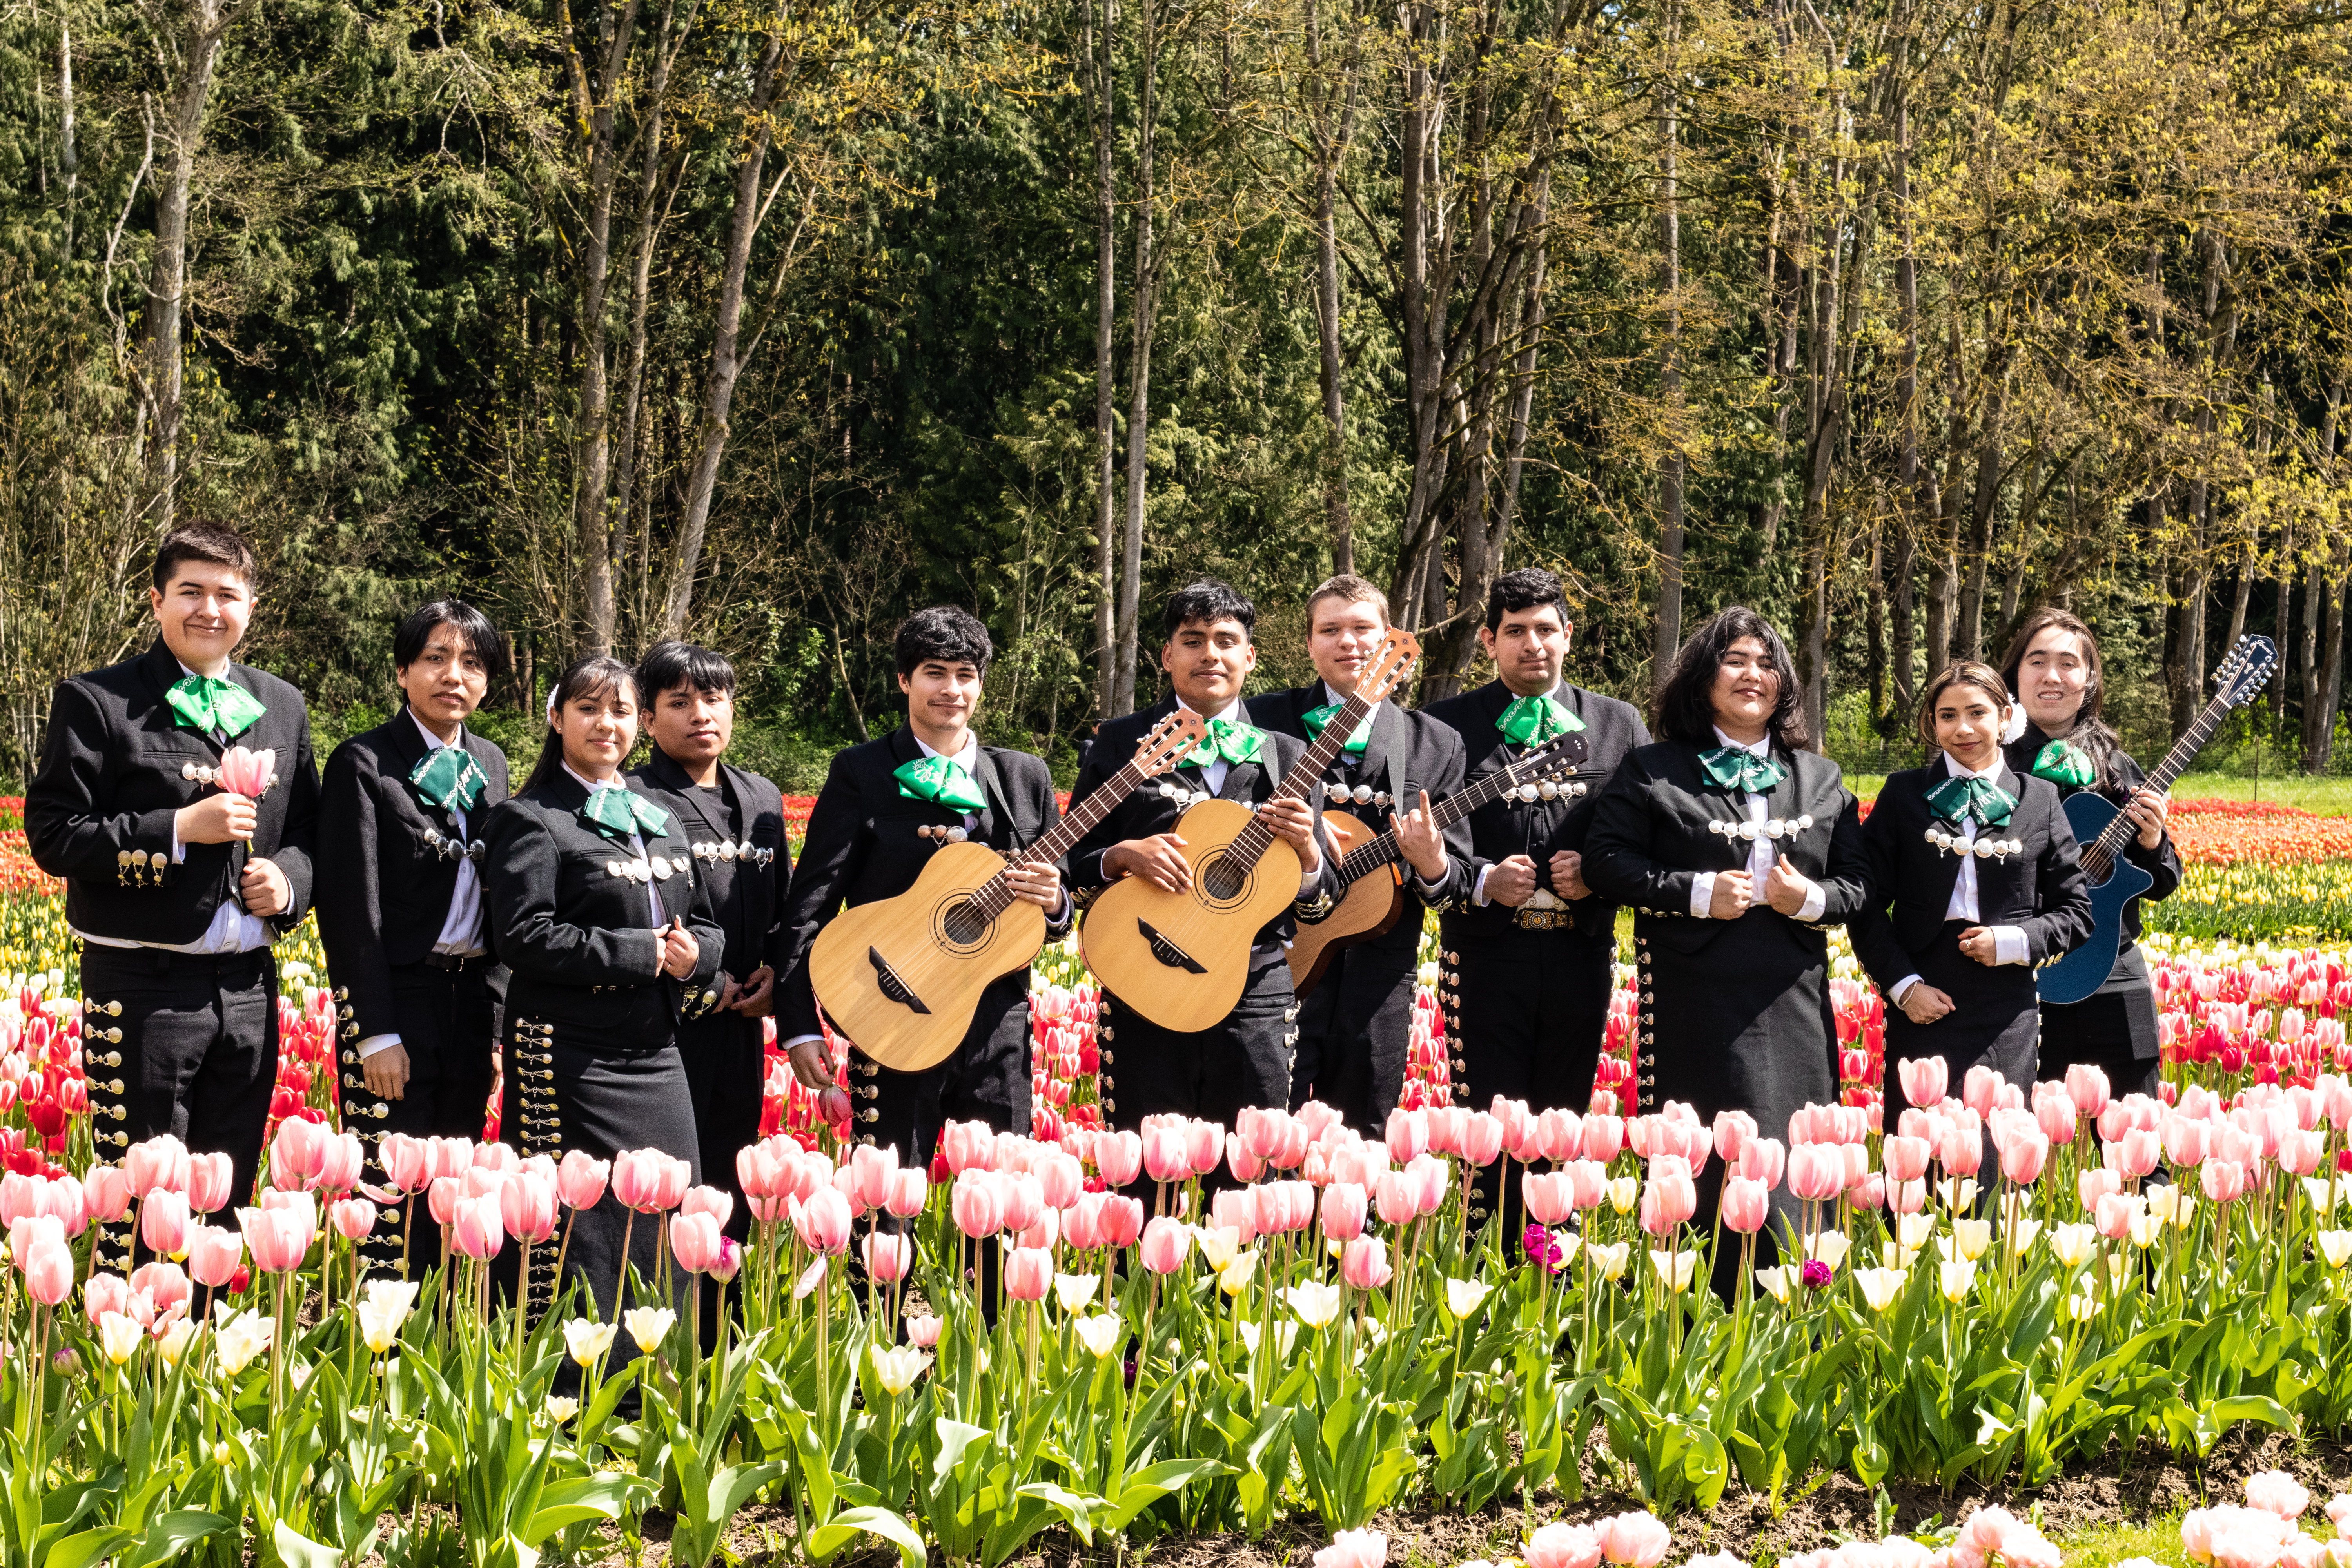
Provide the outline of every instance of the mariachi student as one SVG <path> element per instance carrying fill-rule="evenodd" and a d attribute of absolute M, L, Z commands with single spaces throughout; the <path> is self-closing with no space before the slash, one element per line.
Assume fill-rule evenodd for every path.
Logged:
<path fill-rule="evenodd" d="M 2005 751 L 2011 769 L 2050 781 L 2063 799 L 2093 788 L 2124 811 L 2137 829 L 2124 856 L 2153 879 L 2152 887 L 2125 910 L 2116 965 L 2099 990 L 2078 1003 L 2043 1006 L 2039 1076 L 2056 1079 L 2076 1062 L 2096 1066 L 2105 1073 L 2113 1093 L 2158 1093 L 2159 1036 L 2152 984 L 2144 955 L 2136 944 L 2141 929 L 2140 901 L 2165 900 L 2179 885 L 2183 868 L 2167 831 L 2168 795 L 2143 787 L 2145 774 L 2101 718 L 2104 681 L 2099 648 L 2087 626 L 2068 612 L 2049 607 L 2028 616 L 2003 658 L 2002 674 L 2022 709 L 2026 724 Z"/>
<path fill-rule="evenodd" d="M 815 937 L 836 910 L 898 896 L 912 887 L 940 845 L 963 841 L 983 843 L 1011 861 L 1008 881 L 1015 896 L 1047 910 L 1049 937 L 1066 933 L 1073 915 L 1058 866 L 1021 856 L 1060 820 L 1050 773 L 1043 761 L 1018 751 L 983 745 L 974 726 L 993 648 L 983 626 L 961 607 L 934 606 L 908 616 L 894 637 L 898 685 L 908 702 L 907 725 L 836 754 L 812 813 L 786 901 L 784 954 L 777 993 L 778 1029 L 799 1080 L 815 1091 L 834 1086 L 835 1070 L 820 1029 L 809 963 Z M 852 1047 L 849 1061 L 856 1134 L 859 1144 L 894 1148 L 904 1164 L 928 1165 L 946 1122 L 981 1121 L 998 1131 L 1027 1133 L 1032 1126 L 1028 972 L 1003 975 L 986 989 L 957 1051 L 931 1068 L 908 1073 L 883 1068 Z"/>
<path fill-rule="evenodd" d="M 229 1153 L 237 1203 L 252 1191 L 274 1086 L 278 1048 L 277 981 L 271 942 L 303 918 L 310 904 L 319 788 L 304 700 L 290 684 L 232 660 L 256 605 L 257 559 L 245 539 L 224 526 L 199 521 L 174 529 L 160 542 L 149 598 L 159 636 L 143 655 L 62 682 L 54 696 L 39 764 L 26 792 L 25 822 L 33 859 L 67 883 L 67 924 L 83 942 L 84 1048 L 98 1154 L 108 1161 L 152 1134 L 173 1132 L 194 1151 Z M 236 748 L 274 752 L 274 777 L 255 795 L 231 793 L 217 782 L 224 758 Z M 128 1262 L 128 1230 L 105 1234 L 104 1263 Z"/>
<path fill-rule="evenodd" d="M 2040 1020 L 2032 965 L 2071 951 L 2091 929 L 2091 909 L 2073 837 L 2053 784 L 2009 765 L 2000 742 L 2011 712 L 2008 687 L 1998 670 L 1967 660 L 1947 668 L 1925 689 L 1917 727 L 1932 761 L 1888 777 L 1863 829 L 1870 866 L 1869 910 L 1852 925 L 1856 955 L 1892 1005 L 1885 1026 L 1887 1122 L 1907 1104 L 1895 1068 L 1901 1058 L 1941 1058 L 1955 1086 L 1970 1066 L 1986 1065 L 2021 1087 L 2032 1079 Z"/>
<path fill-rule="evenodd" d="M 1704 1121 L 1733 1109 L 1750 1114 L 1765 1135 L 1783 1138 L 1791 1114 L 1806 1104 L 1837 1102 L 1836 1038 L 1828 985 L 1827 924 L 1844 922 L 1864 910 L 1868 880 L 1857 805 L 1833 762 L 1809 750 L 1796 674 L 1780 635 L 1753 610 L 1733 606 L 1701 626 L 1681 648 L 1655 703 L 1658 741 L 1628 755 L 1600 800 L 1587 842 L 1583 874 L 1598 893 L 1633 906 L 1639 992 L 1637 1110 L 1654 1113 L 1669 1100 L 1689 1103 Z M 1711 1215 L 1723 1169 L 1712 1161 L 1699 1180 L 1700 1217 Z M 1797 1211 L 1784 1186 L 1773 1201 L 1792 1220 Z"/>
<path fill-rule="evenodd" d="M 1444 1006 L 1457 1101 L 1483 1110 L 1496 1096 L 1582 1112 L 1589 1109 L 1613 987 L 1617 904 L 1595 892 L 1583 873 L 1586 840 L 1601 790 L 1625 756 L 1652 739 L 1634 707 L 1566 682 L 1562 673 L 1572 634 L 1561 583 L 1549 572 L 1528 567 L 1499 576 L 1490 593 L 1479 646 L 1496 662 L 1496 679 L 1426 710 L 1462 736 L 1470 781 L 1494 773 L 1564 732 L 1580 732 L 1588 750 L 1576 781 L 1491 803 L 1471 815 L 1471 893 L 1441 908 L 1442 1002 Z M 1507 1194 L 1506 1235 L 1516 1233 L 1516 1193 Z M 1477 1194 L 1480 1207 L 1493 1204 L 1496 1191 L 1489 1175 Z"/>
<path fill-rule="evenodd" d="M 1383 700 L 1349 740 L 1324 781 L 1331 810 L 1350 815 L 1362 825 L 1340 851 L 1364 844 L 1396 825 L 1411 878 L 1406 912 L 1387 933 L 1338 952 L 1317 989 L 1300 999 L 1291 1096 L 1294 1107 L 1311 1096 L 1333 1105 L 1357 1131 L 1376 1134 L 1400 1099 L 1406 1067 L 1423 910 L 1465 902 L 1471 879 L 1469 824 L 1458 823 L 1443 837 L 1412 829 L 1421 809 L 1459 789 L 1464 773 L 1462 738 L 1444 723 Z M 1307 604 L 1307 647 L 1320 679 L 1308 685 L 1248 700 L 1249 720 L 1264 730 L 1311 743 L 1355 689 L 1360 670 L 1379 648 L 1390 625 L 1386 596 L 1362 577 L 1341 574 L 1318 586 Z"/>
<path fill-rule="evenodd" d="M 680 1049 L 692 1095 L 704 1181 L 735 1194 L 726 1233 L 742 1239 L 751 1221 L 735 1170 L 737 1152 L 758 1140 L 764 1083 L 763 1019 L 770 1015 L 782 942 L 783 894 L 791 867 L 780 791 L 769 779 L 723 761 L 732 738 L 736 671 L 727 659 L 712 650 L 669 639 L 646 651 L 635 668 L 652 754 L 628 775 L 634 787 L 670 811 L 685 829 L 713 921 L 726 933 L 721 969 L 730 981 L 715 999 L 698 999 L 680 1032 Z"/>
<path fill-rule="evenodd" d="M 1171 893 L 1190 887 L 1191 868 L 1174 829 L 1193 799 L 1219 798 L 1261 806 L 1268 826 L 1297 850 L 1304 872 L 1295 905 L 1255 933 L 1246 985 L 1233 1013 L 1212 1028 L 1185 1034 L 1160 1027 L 1106 992 L 1100 1004 L 1106 1114 L 1116 1127 L 1133 1130 L 1150 1114 L 1172 1113 L 1233 1124 L 1243 1107 L 1281 1108 L 1289 1105 L 1296 999 L 1283 946 L 1296 918 L 1319 920 L 1329 913 L 1337 886 L 1318 815 L 1324 794 L 1318 782 L 1310 799 L 1274 798 L 1274 791 L 1307 747 L 1291 736 L 1256 729 L 1243 717 L 1242 686 L 1255 662 L 1254 605 L 1223 582 L 1203 579 L 1171 595 L 1164 616 L 1168 640 L 1160 657 L 1173 691 L 1150 709 L 1107 721 L 1071 793 L 1075 805 L 1127 765 L 1153 727 L 1181 704 L 1208 721 L 1208 737 L 1169 776 L 1122 799 L 1070 852 L 1072 886 L 1095 892 L 1124 876 L 1142 876 Z"/>
<path fill-rule="evenodd" d="M 582 1151 L 608 1161 L 621 1151 L 655 1148 L 686 1163 L 699 1181 L 698 1147 L 688 1084 L 677 1043 L 688 1005 L 724 987 L 725 932 L 709 919 L 689 835 L 669 812 L 630 787 L 622 768 L 640 732 L 634 671 L 613 658 L 591 655 L 568 668 L 551 694 L 542 751 L 522 790 L 488 815 L 482 870 L 493 946 L 510 971 L 505 1016 L 502 1131 L 527 1156 Z M 631 1237 L 628 1261 L 651 1279 L 659 1248 L 656 1226 L 627 1226 L 628 1213 L 611 1192 L 571 1225 L 568 1260 L 595 1295 L 599 1321 L 614 1322 L 625 1234 Z M 525 1300 L 541 1308 L 555 1282 L 536 1268 Z"/>
<path fill-rule="evenodd" d="M 499 633 L 478 608 L 446 599 L 423 605 L 404 617 L 394 633 L 394 661 L 404 706 L 389 721 L 340 744 L 325 768 L 319 842 L 334 872 L 318 889 L 319 923 L 341 1023 L 339 1054 L 345 1109 L 360 1131 L 371 1184 L 386 1180 L 378 1157 L 384 1134 L 480 1138 L 487 1118 L 505 974 L 499 966 L 484 916 L 479 866 L 484 819 L 509 794 L 507 759 L 497 745 L 466 727 L 504 660 Z M 363 1247 L 373 1268 L 400 1272 L 404 1235 L 408 1276 L 418 1277 L 439 1258 L 439 1229 L 386 1212 Z"/>

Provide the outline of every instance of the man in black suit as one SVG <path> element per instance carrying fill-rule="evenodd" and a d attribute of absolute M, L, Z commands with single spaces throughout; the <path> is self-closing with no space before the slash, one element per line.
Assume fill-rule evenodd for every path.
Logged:
<path fill-rule="evenodd" d="M 679 1030 L 679 1047 L 692 1093 L 703 1180 L 732 1193 L 737 1200 L 726 1231 L 740 1239 L 749 1235 L 750 1217 L 736 1172 L 736 1153 L 759 1139 L 765 1069 L 762 1020 L 771 1014 L 782 933 L 782 896 L 792 870 L 780 793 L 769 779 L 722 761 L 731 742 L 736 672 L 728 659 L 709 649 L 669 639 L 649 649 L 636 667 L 636 685 L 653 749 L 648 760 L 628 775 L 639 791 L 674 813 L 690 838 L 710 917 L 728 933 L 721 972 L 730 978 L 715 1001 L 695 1007 Z"/>
<path fill-rule="evenodd" d="M 1172 1113 L 1232 1123 L 1242 1107 L 1288 1105 L 1297 1006 L 1283 948 L 1297 918 L 1319 920 L 1329 912 L 1338 885 L 1318 815 L 1323 792 L 1318 781 L 1307 800 L 1274 793 L 1307 747 L 1290 736 L 1259 730 L 1242 720 L 1241 691 L 1255 661 L 1255 607 L 1225 583 L 1204 579 L 1171 595 L 1163 616 L 1169 639 L 1160 658 L 1174 692 L 1151 709 L 1106 721 L 1071 794 L 1074 806 L 1101 787 L 1133 758 L 1143 738 L 1180 703 L 1208 720 L 1210 735 L 1170 776 L 1135 791 L 1109 811 L 1070 852 L 1071 882 L 1082 894 L 1097 891 L 1121 877 L 1139 874 L 1171 892 L 1190 887 L 1191 868 L 1175 828 L 1192 802 L 1214 797 L 1259 805 L 1271 828 L 1298 851 L 1304 872 L 1294 908 L 1255 932 L 1248 981 L 1234 1013 L 1211 1029 L 1184 1034 L 1163 1028 L 1106 992 L 1099 1011 L 1104 1107 L 1113 1126 L 1133 1130 L 1150 1114 Z"/>
<path fill-rule="evenodd" d="M 229 528 L 198 521 L 172 531 L 159 545 L 149 600 L 160 637 L 145 654 L 63 682 L 55 692 L 39 765 L 26 793 L 26 823 L 31 855 L 45 871 L 67 879 L 67 923 L 83 942 L 84 1051 L 98 1152 L 108 1160 L 152 1134 L 172 1131 L 194 1150 L 232 1155 L 235 1201 L 245 1201 L 256 1175 L 277 1069 L 277 977 L 270 942 L 302 919 L 310 903 L 319 787 L 303 699 L 291 685 L 231 659 L 253 613 L 257 563 L 249 545 Z M 214 787 L 223 755 L 236 746 L 275 752 L 274 777 L 255 798 Z M 101 1234 L 124 1255 L 102 1254 L 106 1263 L 128 1262 L 128 1230 Z"/>
<path fill-rule="evenodd" d="M 992 648 L 984 626 L 961 607 L 919 610 L 900 626 L 894 641 L 899 685 L 908 702 L 907 725 L 837 754 L 813 812 L 787 900 L 776 1006 L 779 1031 L 800 1082 L 818 1092 L 834 1085 L 834 1070 L 820 1029 L 809 964 L 816 934 L 839 909 L 898 896 L 912 887 L 939 845 L 969 840 L 983 843 L 1013 861 L 1008 880 L 1015 895 L 1049 911 L 1049 935 L 1066 934 L 1073 915 L 1058 865 L 1020 858 L 1059 820 L 1051 775 L 1043 761 L 1018 751 L 982 745 L 973 726 Z M 906 1164 L 928 1165 L 946 1121 L 980 1120 L 997 1131 L 1027 1133 L 1032 1126 L 1027 970 L 1003 976 L 986 989 L 958 1051 L 932 1068 L 908 1074 L 882 1068 L 851 1046 L 852 1099 L 859 1143 L 894 1147 Z"/>
<path fill-rule="evenodd" d="M 319 841 L 335 872 L 318 890 L 318 918 L 338 1007 L 343 1103 L 362 1141 L 371 1184 L 387 1181 L 379 1154 L 386 1133 L 480 1139 L 486 1120 L 505 975 L 492 950 L 481 901 L 479 824 L 509 793 L 508 763 L 500 748 L 466 727 L 503 661 L 499 634 L 478 608 L 446 599 L 413 610 L 394 631 L 394 659 L 404 707 L 388 721 L 340 744 L 325 766 Z M 362 1246 L 373 1269 L 418 1278 L 440 1258 L 438 1226 L 404 1225 L 389 1210 Z"/>
<path fill-rule="evenodd" d="M 1414 831 L 1421 809 L 1459 789 L 1465 774 L 1463 740 L 1446 724 L 1383 700 L 1335 760 L 1324 783 L 1331 807 L 1358 820 L 1342 854 L 1396 826 L 1411 879 L 1403 911 L 1389 931 L 1334 953 L 1320 984 L 1299 998 L 1298 1037 L 1290 1093 L 1293 1109 L 1312 1096 L 1339 1108 L 1350 1127 L 1376 1136 L 1401 1095 L 1406 1067 L 1424 909 L 1445 910 L 1466 900 L 1470 888 L 1471 831 L 1465 820 L 1443 836 Z M 1389 629 L 1388 603 L 1381 590 L 1362 577 L 1340 574 L 1318 586 L 1307 603 L 1308 649 L 1320 679 L 1308 686 L 1261 695 L 1247 702 L 1251 721 L 1265 730 L 1311 743 L 1347 699 Z M 1389 882 L 1391 871 L 1382 866 L 1370 874 Z"/>
<path fill-rule="evenodd" d="M 1617 906 L 1595 896 L 1582 877 L 1582 853 L 1595 800 L 1624 754 L 1651 740 L 1633 706 L 1566 683 L 1562 670 L 1572 631 L 1559 579 L 1545 570 L 1528 568 L 1505 574 L 1494 583 L 1479 644 L 1496 663 L 1496 679 L 1425 710 L 1461 733 L 1471 780 L 1496 770 L 1566 729 L 1581 731 L 1589 751 L 1576 781 L 1561 786 L 1540 785 L 1533 801 L 1508 795 L 1472 814 L 1472 896 L 1441 916 L 1441 985 L 1457 1102 L 1483 1109 L 1496 1096 L 1527 1100 L 1533 1109 L 1587 1110 L 1604 1037 L 1613 975 Z M 1491 1173 L 1480 1191 L 1491 1205 Z"/>

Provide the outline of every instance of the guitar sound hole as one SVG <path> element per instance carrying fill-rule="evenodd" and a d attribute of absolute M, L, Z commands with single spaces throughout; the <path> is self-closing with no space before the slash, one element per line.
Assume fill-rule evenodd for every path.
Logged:
<path fill-rule="evenodd" d="M 951 942 L 960 945 L 976 944 L 986 935 L 989 922 L 971 900 L 964 900 L 949 908 L 944 914 L 942 929 Z"/>
<path fill-rule="evenodd" d="M 1202 889 L 1213 901 L 1221 903 L 1229 901 L 1239 896 L 1246 887 L 1248 879 L 1228 860 L 1221 857 L 1201 869 L 1200 880 Z"/>

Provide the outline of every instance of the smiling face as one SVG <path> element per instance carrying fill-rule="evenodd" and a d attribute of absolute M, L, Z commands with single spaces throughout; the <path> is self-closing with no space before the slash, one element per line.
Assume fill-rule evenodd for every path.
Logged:
<path fill-rule="evenodd" d="M 564 760 L 574 771 L 591 779 L 613 778 L 636 742 L 639 721 L 634 684 L 618 680 L 604 689 L 583 690 L 556 710 L 551 721 L 562 739 Z"/>
<path fill-rule="evenodd" d="M 446 742 L 478 706 L 486 694 L 488 674 L 485 661 L 458 626 L 445 622 L 432 628 L 425 647 L 413 662 L 396 670 L 396 679 L 413 714 Z"/>
<path fill-rule="evenodd" d="M 1256 658 L 1248 632 L 1238 620 L 1222 619 L 1212 622 L 1188 622 L 1181 624 L 1163 650 L 1161 662 L 1181 701 L 1193 711 L 1218 716 L 1238 698 Z"/>
<path fill-rule="evenodd" d="M 1310 607 L 1308 651 L 1318 675 L 1332 691 L 1343 699 L 1353 694 L 1363 669 L 1381 644 L 1387 628 L 1377 605 L 1370 601 L 1349 601 L 1332 595 L 1319 600 Z"/>
<path fill-rule="evenodd" d="M 1780 681 L 1768 649 L 1760 638 L 1744 636 L 1731 642 L 1719 659 L 1709 696 L 1716 725 L 1737 740 L 1751 744 L 1765 735 L 1778 701 Z"/>
<path fill-rule="evenodd" d="M 172 579 L 163 589 L 150 588 L 151 607 L 168 649 L 186 667 L 202 674 L 220 675 L 248 626 L 253 606 L 252 590 L 244 574 L 233 566 L 188 558 L 174 564 Z"/>
<path fill-rule="evenodd" d="M 1499 679 L 1516 696 L 1536 696 L 1549 693 L 1559 683 L 1573 629 L 1558 605 L 1547 605 L 1504 612 L 1496 626 L 1479 628 L 1478 637 L 1482 648 L 1496 661 Z"/>
<path fill-rule="evenodd" d="M 2016 679 L 2028 719 L 2046 734 L 2063 735 L 2074 729 L 2095 673 L 2091 655 L 2082 637 L 2061 626 L 2049 626 L 2035 636 L 2020 660 Z"/>
<path fill-rule="evenodd" d="M 983 677 L 979 665 L 967 661 L 926 658 L 909 674 L 898 676 L 899 688 L 908 700 L 909 718 L 917 735 L 935 751 L 952 757 L 961 752 L 982 695 Z"/>
<path fill-rule="evenodd" d="M 644 721 L 654 742 L 665 754 L 683 764 L 707 763 L 723 755 L 732 737 L 732 696 L 724 692 L 707 692 L 689 682 L 667 689 L 654 699 Z"/>
<path fill-rule="evenodd" d="M 1937 745 L 1963 767 L 1979 773 L 1999 755 L 2000 734 L 2009 719 L 2010 705 L 1999 703 L 1979 686 L 1957 679 L 1944 687 L 1936 696 L 1931 721 Z"/>

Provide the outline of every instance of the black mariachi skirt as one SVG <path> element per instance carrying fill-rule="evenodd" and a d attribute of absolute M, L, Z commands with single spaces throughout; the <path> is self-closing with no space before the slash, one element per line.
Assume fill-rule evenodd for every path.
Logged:
<path fill-rule="evenodd" d="M 1940 989 L 1953 999 L 1954 1010 L 1930 1025 L 1915 1024 L 1890 1000 L 1885 1014 L 1885 1131 L 1895 1132 L 1900 1111 L 1911 1106 L 1902 1092 L 1897 1065 L 1904 1058 L 1942 1058 L 1948 1068 L 1949 1095 L 1959 1096 L 1966 1072 L 1973 1066 L 1988 1066 L 2028 1095 L 2034 1078 L 2041 1015 L 2032 968 L 2029 964 L 1987 966 L 1959 952 L 1958 938 L 1973 922 L 1947 921 L 1927 950 L 1914 958 L 1922 983 Z"/>

